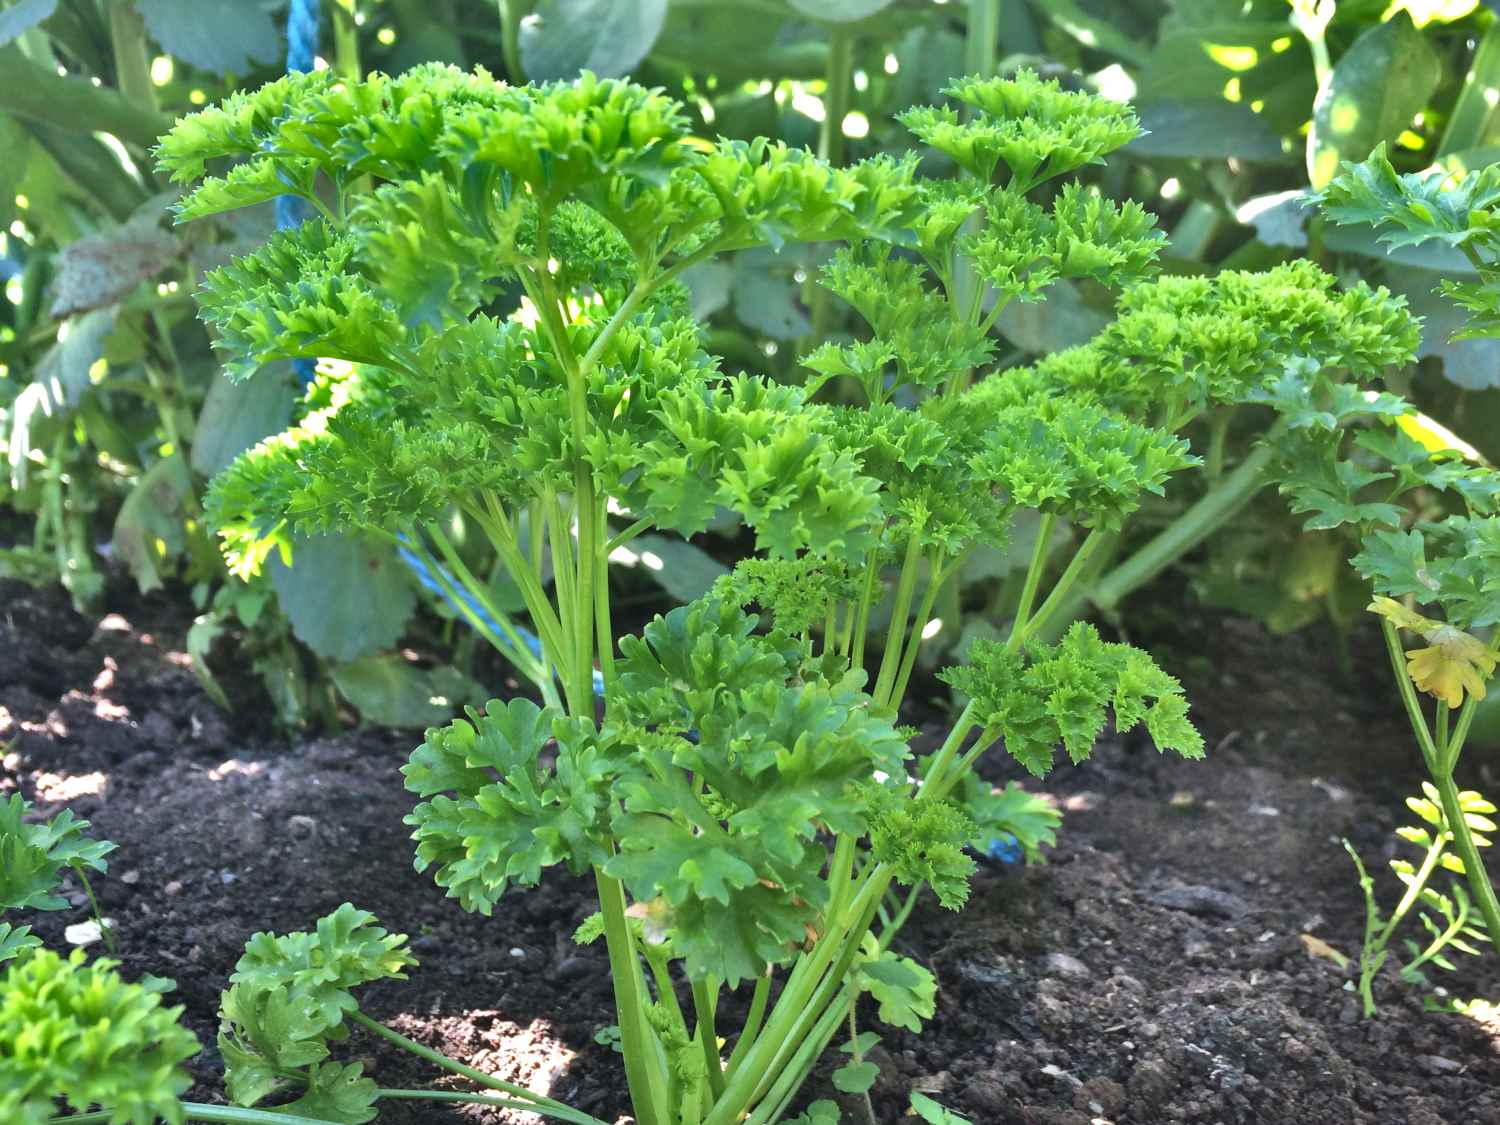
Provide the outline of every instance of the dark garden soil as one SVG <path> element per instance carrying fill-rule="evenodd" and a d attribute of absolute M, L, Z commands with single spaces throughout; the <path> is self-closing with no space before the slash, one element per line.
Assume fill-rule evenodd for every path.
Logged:
<path fill-rule="evenodd" d="M 983 1125 L 1152 1125 L 1162 1122 L 1435 1125 L 1500 1124 L 1500 1023 L 1422 1011 L 1422 994 L 1388 975 L 1379 980 L 1380 1019 L 1361 1022 L 1346 976 L 1321 950 L 1357 951 L 1363 907 L 1341 835 L 1382 872 L 1419 772 L 1400 718 L 1385 702 L 1383 653 L 1357 639 L 1355 661 L 1368 681 L 1341 685 L 1322 636 L 1277 638 L 1235 619 L 1176 605 L 1145 640 L 1188 683 L 1210 750 L 1207 762 L 1184 763 L 1127 740 L 1107 739 L 1087 766 L 1061 769 L 1043 787 L 1066 811 L 1065 833 L 1047 865 L 1022 871 L 986 866 L 963 915 L 921 909 L 899 943 L 934 969 L 941 986 L 938 1016 L 923 1036 L 891 1032 L 876 1052 L 885 1074 L 875 1096 L 880 1122 L 901 1122 L 908 1089 L 922 1089 Z M 191 1097 L 218 1101 L 220 1061 L 212 1045 L 219 992 L 252 931 L 302 929 L 347 898 L 408 935 L 423 963 L 410 980 L 368 987 L 363 1006 L 376 1019 L 465 1061 L 612 1119 L 624 1111 L 618 1057 L 593 1039 L 608 1018 L 609 984 L 603 951 L 573 947 L 568 936 L 590 909 L 586 884 L 561 879 L 507 899 L 493 919 L 466 915 L 412 868 L 403 817 L 412 803 L 397 774 L 414 737 L 373 729 L 296 743 L 272 737 L 260 715 L 225 716 L 198 689 L 180 649 L 187 622 L 169 600 L 131 600 L 97 623 L 74 615 L 61 595 L 0 582 L 0 793 L 18 789 L 48 814 L 67 804 L 120 847 L 96 889 L 116 925 L 125 972 L 169 976 L 203 1045 Z M 346 1045 L 384 1087 L 420 1086 L 432 1078 L 425 1066 L 359 1033 Z M 381 1122 L 523 1121 L 492 1111 L 386 1103 Z M 1455 996 L 1500 996 L 1495 958 L 1443 979 Z M 45 941 L 63 947 L 65 925 L 86 920 L 86 906 L 35 919 Z M 1476 755 L 1465 781 L 1498 792 L 1500 779 Z M 1392 903 L 1395 879 L 1381 875 L 1381 893 Z"/>

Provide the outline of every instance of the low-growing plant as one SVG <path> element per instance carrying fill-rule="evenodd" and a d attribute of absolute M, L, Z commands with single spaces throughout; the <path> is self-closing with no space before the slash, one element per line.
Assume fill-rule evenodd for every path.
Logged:
<path fill-rule="evenodd" d="M 1351 564 L 1374 590 L 1369 610 L 1379 617 L 1396 684 L 1430 778 L 1430 797 L 1418 808 L 1433 830 L 1416 830 L 1432 864 L 1445 863 L 1467 880 L 1468 893 L 1444 907 L 1427 892 L 1425 874 L 1404 872 L 1408 892 L 1389 920 L 1381 923 L 1366 881 L 1370 920 L 1361 973 L 1367 1015 L 1373 1008 L 1369 984 L 1396 926 L 1417 900 L 1427 900 L 1470 937 L 1483 932 L 1500 951 L 1500 905 L 1479 853 L 1480 833 L 1493 830 L 1474 794 L 1460 790 L 1454 776 L 1479 702 L 1500 661 L 1495 627 L 1500 617 L 1500 475 L 1462 443 L 1393 394 L 1369 392 L 1362 401 L 1326 399 L 1308 406 L 1357 423 L 1343 427 L 1305 425 L 1282 443 L 1282 487 L 1313 529 L 1346 529 L 1361 545 Z M 1388 247 L 1439 241 L 1464 251 L 1480 274 L 1477 283 L 1444 283 L 1443 290 L 1473 314 L 1464 335 L 1495 335 L 1500 326 L 1500 278 L 1496 269 L 1500 169 L 1490 168 L 1459 180 L 1440 173 L 1398 175 L 1379 148 L 1362 164 L 1348 164 L 1321 195 L 1325 212 L 1334 223 L 1369 224 Z M 1402 633 L 1420 637 L 1425 647 L 1405 650 Z M 1430 718 L 1418 693 L 1435 700 Z"/>
<path fill-rule="evenodd" d="M 997 743 L 1035 776 L 1049 772 L 1059 745 L 1081 762 L 1107 725 L 1145 728 L 1160 750 L 1202 755 L 1179 684 L 1145 653 L 1058 616 L 1092 557 L 1192 454 L 1176 432 L 1214 402 L 1362 394 L 1341 381 L 1404 359 L 1414 330 L 1399 301 L 1361 286 L 1339 295 L 1314 267 L 1149 282 L 1161 237 L 1138 206 L 1113 204 L 1071 176 L 1138 135 L 1128 108 L 1021 72 L 1013 80 L 958 80 L 948 91 L 963 106 L 911 110 L 905 124 L 970 174 L 966 181 L 924 181 L 912 159 L 877 158 L 840 170 L 783 145 L 692 139 L 674 102 L 658 92 L 585 74 L 577 83 L 513 88 L 449 68 L 423 67 L 396 78 L 294 75 L 179 122 L 158 153 L 173 178 L 200 183 L 179 205 L 185 220 L 296 192 L 321 216 L 205 279 L 202 306 L 235 375 L 276 359 L 330 356 L 359 365 L 346 400 L 247 453 L 215 481 L 207 505 L 234 569 L 249 574 L 300 534 L 357 530 L 447 562 L 457 590 L 494 621 L 509 621 L 452 547 L 454 521 L 479 530 L 504 562 L 542 645 L 533 660 L 544 702 L 498 701 L 428 735 L 406 767 L 418 861 L 466 909 L 488 915 L 510 886 L 533 886 L 556 864 L 593 877 L 601 909 L 577 937 L 606 943 L 631 1106 L 642 1125 L 783 1121 L 825 1047 L 847 1027 L 852 1059 L 834 1081 L 855 1094 L 874 1081 L 855 1007 L 868 994 L 881 1022 L 915 1030 L 936 1008 L 932 975 L 890 946 L 924 886 L 952 909 L 965 902 L 980 819 L 1038 847 L 1056 824 L 1031 802 L 973 781 L 976 760 Z M 859 339 L 824 341 L 795 384 L 717 372 L 677 279 L 726 250 L 840 241 L 821 279 L 868 324 Z M 915 760 L 898 718 L 940 587 L 978 546 L 1002 546 L 1021 512 L 1040 524 L 1009 635 L 980 645 L 945 677 L 968 699 L 937 751 Z M 743 522 L 756 549 L 707 595 L 618 640 L 607 578 L 609 556 L 650 529 L 691 537 L 726 510 Z M 1125 290 L 1110 340 L 1022 370 L 995 371 L 990 331 L 1001 309 L 1071 277 Z M 383 1092 L 340 1069 L 339 1120 L 366 1121 Z M 225 1051 L 234 1099 L 250 1105 L 275 1093 L 253 1062 Z M 517 1087 L 504 1094 L 563 1120 L 593 1120 Z M 232 1014 L 233 1036 L 270 1058 L 274 1040 Z M 724 1027 L 724 991 L 749 990 L 745 1020 Z M 494 1080 L 428 1051 L 429 1060 L 494 1089 Z M 1054 530 L 1084 532 L 1054 567 Z M 813 396 L 832 380 L 849 389 L 834 406 Z M 498 648 L 520 656 L 515 637 L 493 634 Z M 320 1091 L 321 1068 L 296 1087 Z"/>
<path fill-rule="evenodd" d="M 16 793 L 0 806 L 0 913 L 16 910 L 54 911 L 66 909 L 69 904 L 57 891 L 67 873 L 75 875 L 84 889 L 105 944 L 113 952 L 114 945 L 108 922 L 102 916 L 86 871 L 106 872 L 106 856 L 117 847 L 112 842 L 91 840 L 85 834 L 90 822 L 75 818 L 70 810 L 64 810 L 45 822 L 27 821 L 32 805 Z M 0 963 L 41 944 L 27 926 L 0 922 Z"/>
<path fill-rule="evenodd" d="M 1472 943 L 1489 941 L 1483 919 L 1474 911 L 1473 902 L 1462 883 L 1454 881 L 1446 894 L 1432 884 L 1440 869 L 1463 877 L 1466 873 L 1463 861 L 1452 849 L 1454 834 L 1449 827 L 1439 792 L 1431 783 L 1424 783 L 1422 798 L 1407 798 L 1407 805 L 1424 823 L 1397 828 L 1397 835 L 1422 851 L 1419 865 L 1404 858 L 1391 860 L 1391 866 L 1406 889 L 1388 917 L 1382 914 L 1372 880 L 1354 847 L 1345 839 L 1344 846 L 1357 868 L 1366 907 L 1366 927 L 1361 950 L 1358 988 L 1366 1018 L 1377 1012 L 1372 983 L 1390 955 L 1389 946 L 1397 930 L 1415 908 L 1429 939 L 1424 944 L 1406 938 L 1403 943 L 1409 958 L 1401 965 L 1400 978 L 1410 983 L 1428 985 L 1424 967 L 1430 965 L 1450 972 L 1456 968 L 1447 955 L 1454 951 L 1478 956 L 1482 951 Z M 1478 847 L 1490 844 L 1484 833 L 1493 833 L 1496 825 L 1489 818 L 1497 808 L 1474 791 L 1459 792 L 1459 808 Z"/>

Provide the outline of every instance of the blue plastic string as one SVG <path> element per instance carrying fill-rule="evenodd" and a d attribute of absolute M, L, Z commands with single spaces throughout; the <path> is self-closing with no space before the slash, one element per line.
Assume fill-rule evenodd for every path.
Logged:
<path fill-rule="evenodd" d="M 286 69 L 288 73 L 306 73 L 314 70 L 319 36 L 319 0 L 291 0 L 287 23 L 287 37 L 288 43 Z M 297 227 L 309 216 L 309 202 L 297 195 L 283 195 L 276 198 L 275 205 L 277 230 Z M 316 361 L 310 358 L 293 359 L 293 368 L 304 390 L 313 382 L 316 372 Z"/>

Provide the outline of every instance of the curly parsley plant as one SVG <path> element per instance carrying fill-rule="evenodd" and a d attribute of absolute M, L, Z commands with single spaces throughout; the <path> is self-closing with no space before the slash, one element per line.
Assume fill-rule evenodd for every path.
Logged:
<path fill-rule="evenodd" d="M 1151 216 L 1073 178 L 1140 133 L 1128 108 L 1022 72 L 1011 79 L 961 79 L 948 92 L 962 106 L 912 110 L 905 124 L 967 173 L 955 182 L 920 178 L 915 155 L 832 168 L 801 149 L 691 137 L 677 103 L 660 92 L 585 75 L 576 82 L 512 89 L 483 74 L 432 66 L 352 83 L 325 73 L 294 75 L 182 120 L 160 147 L 161 167 L 194 187 L 179 204 L 184 220 L 300 193 L 321 216 L 206 278 L 200 299 L 235 378 L 277 358 L 332 357 L 357 365 L 342 401 L 248 452 L 216 480 L 207 506 L 234 569 L 249 574 L 298 535 L 358 528 L 444 561 L 456 585 L 501 624 L 488 638 L 536 683 L 542 701 L 496 702 L 428 735 L 406 767 L 418 861 L 465 909 L 489 915 L 512 886 L 531 887 L 558 864 L 594 878 L 600 911 L 577 935 L 607 945 L 630 1102 L 641 1125 L 761 1125 L 780 1120 L 835 1034 L 854 1032 L 839 1086 L 856 1093 L 874 1081 L 854 1012 L 866 994 L 885 1023 L 914 1029 L 935 1010 L 932 976 L 889 946 L 924 886 L 954 909 L 965 902 L 979 820 L 1012 814 L 1035 849 L 1056 822 L 1022 795 L 975 782 L 974 760 L 997 743 L 1040 776 L 1060 746 L 1081 761 L 1112 713 L 1117 728 L 1144 725 L 1160 749 L 1202 755 L 1179 684 L 1144 654 L 1080 626 L 1047 642 L 1089 561 L 1175 473 L 1197 462 L 1178 432 L 1209 403 L 1311 378 L 1341 362 L 1385 362 L 1405 313 L 1383 293 L 1332 294 L 1328 277 L 1303 267 L 1202 281 L 1151 281 L 1161 237 Z M 721 372 L 689 310 L 681 274 L 723 253 L 802 242 L 838 244 L 820 280 L 867 322 L 859 338 L 821 341 L 798 383 Z M 291 1081 L 357 1120 L 382 1093 L 325 1059 L 327 1029 L 366 970 L 361 956 L 346 969 L 315 960 L 327 1003 L 289 1005 L 304 977 L 242 971 L 225 1009 L 230 1091 L 250 1105 Z M 969 700 L 941 748 L 916 761 L 897 719 L 939 591 L 976 548 L 1003 545 L 1018 514 L 1041 521 L 1013 630 L 949 676 Z M 693 536 L 726 511 L 742 522 L 756 548 L 706 597 L 618 638 L 606 579 L 609 556 L 647 530 Z M 994 322 L 1008 302 L 1039 300 L 1061 278 L 1124 290 L 1119 324 L 1100 342 L 1023 370 L 995 371 Z M 532 658 L 452 538 L 458 523 L 485 537 L 519 591 L 542 653 Z M 595 1120 L 419 1047 L 424 1056 L 513 1102 L 562 1120 Z M 748 989 L 747 1018 L 726 1027 L 722 996 Z M 1065 527 L 1082 539 L 1057 567 L 1048 547 Z M 361 943 L 386 975 L 399 964 L 374 936 Z M 847 390 L 834 405 L 816 395 L 831 380 Z"/>

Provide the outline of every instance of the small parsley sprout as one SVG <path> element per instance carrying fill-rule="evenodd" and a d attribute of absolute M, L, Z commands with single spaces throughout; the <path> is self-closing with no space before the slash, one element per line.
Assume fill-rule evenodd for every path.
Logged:
<path fill-rule="evenodd" d="M 287 1112 L 355 1125 L 374 1119 L 377 1088 L 358 1063 L 342 1064 L 330 1060 L 329 1044 L 347 1038 L 344 1020 L 359 1011 L 351 990 L 358 985 L 381 979 L 405 979 L 404 970 L 416 961 L 404 948 L 405 935 L 393 935 L 374 924 L 374 916 L 347 903 L 318 921 L 315 931 L 282 935 L 256 933 L 247 944 L 222 999 L 218 1048 L 226 1063 L 226 1085 L 235 1104 L 250 1107 L 281 1091 L 300 1091 L 301 1096 L 283 1107 Z"/>
<path fill-rule="evenodd" d="M 84 834 L 89 826 L 88 821 L 76 819 L 70 810 L 64 810 L 47 822 L 28 822 L 23 819 L 33 806 L 14 793 L 0 808 L 0 909 L 64 910 L 68 903 L 55 892 L 65 869 L 89 869 L 101 873 L 107 870 L 106 856 L 117 847 L 113 843 L 88 839 Z"/>

